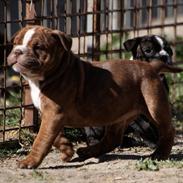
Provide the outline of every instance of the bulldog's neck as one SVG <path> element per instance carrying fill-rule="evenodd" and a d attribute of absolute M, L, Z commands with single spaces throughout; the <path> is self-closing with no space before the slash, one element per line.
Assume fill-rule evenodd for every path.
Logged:
<path fill-rule="evenodd" d="M 80 96 L 82 92 L 83 88 L 84 79 L 84 75 L 82 67 L 82 62 L 77 61 L 79 58 L 75 56 L 71 51 L 69 54 L 67 53 L 63 55 L 62 60 L 58 66 L 52 71 L 48 74 L 44 76 L 44 80 L 41 81 L 25 77 L 25 78 L 28 82 L 31 90 L 31 96 L 34 106 L 41 111 L 41 94 L 48 96 L 46 90 L 57 84 L 58 87 L 63 84 L 62 80 L 70 74 L 70 75 L 73 73 L 64 72 L 69 69 L 67 68 L 69 67 L 71 71 L 73 66 L 73 65 L 77 64 L 78 66 L 78 70 L 79 76 L 81 79 L 81 83 L 79 83 L 78 88 L 78 95 Z M 77 76 L 72 76 L 75 77 Z M 63 89 L 64 91 L 64 86 Z"/>
<path fill-rule="evenodd" d="M 40 89 L 39 82 L 37 81 L 33 81 L 28 79 L 28 81 L 31 91 L 31 96 L 34 106 L 41 111 L 41 100 L 40 95 L 41 91 Z"/>
<path fill-rule="evenodd" d="M 47 76 L 45 76 L 44 80 L 40 81 L 39 80 L 35 80 L 24 77 L 28 82 L 30 87 L 31 93 L 31 95 L 32 101 L 34 105 L 37 109 L 41 111 L 41 100 L 40 93 L 41 95 L 41 90 L 47 86 L 48 86 L 58 79 L 63 73 L 64 72 L 59 70 L 61 69 L 58 67 L 57 68 L 54 72 L 55 73 Z"/>

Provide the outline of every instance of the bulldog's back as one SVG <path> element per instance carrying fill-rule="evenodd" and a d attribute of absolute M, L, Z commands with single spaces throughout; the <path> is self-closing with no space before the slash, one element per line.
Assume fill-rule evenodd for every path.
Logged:
<path fill-rule="evenodd" d="M 79 87 L 78 89 L 82 88 L 82 91 L 80 92 L 80 96 L 76 95 L 76 102 L 74 105 L 79 114 L 85 118 L 86 122 L 88 116 L 92 123 L 98 122 L 96 124 L 100 121 L 105 123 L 109 121 L 112 121 L 125 114 L 136 112 L 137 106 L 139 110 L 141 110 L 139 104 L 144 102 L 143 101 L 141 90 L 141 83 L 144 71 L 144 68 L 137 64 L 126 61 L 108 61 L 104 63 L 94 63 L 90 64 L 82 61 L 82 65 L 84 72 L 84 79 L 83 86 Z M 158 78 L 157 74 L 153 73 L 156 78 Z"/>

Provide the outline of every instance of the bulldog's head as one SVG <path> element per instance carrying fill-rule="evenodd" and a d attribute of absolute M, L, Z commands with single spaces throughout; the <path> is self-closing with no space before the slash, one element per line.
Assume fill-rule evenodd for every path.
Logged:
<path fill-rule="evenodd" d="M 16 72 L 18 72 L 25 77 L 30 79 L 43 80 L 45 76 L 45 72 L 47 74 L 55 71 L 53 70 L 59 66 L 62 59 L 61 59 L 66 51 L 70 51 L 72 43 L 71 38 L 66 35 L 62 32 L 57 30 L 54 30 L 40 26 L 27 26 L 19 31 L 15 36 L 13 40 L 13 48 L 7 59 L 9 65 L 11 65 Z"/>
<path fill-rule="evenodd" d="M 147 61 L 151 61 L 154 59 L 156 59 L 161 60 L 167 64 L 172 64 L 172 57 L 173 53 L 171 48 L 167 41 L 163 38 L 159 36 L 155 35 L 149 35 L 151 36 L 147 36 L 137 37 L 133 39 L 130 39 L 125 42 L 124 41 L 124 46 L 127 51 L 131 51 L 133 56 L 133 59 L 137 59 Z"/>

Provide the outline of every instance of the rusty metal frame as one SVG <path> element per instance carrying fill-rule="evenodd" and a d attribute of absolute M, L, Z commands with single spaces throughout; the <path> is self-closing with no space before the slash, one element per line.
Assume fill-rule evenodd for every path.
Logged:
<path fill-rule="evenodd" d="M 14 2 L 11 0 L 0 0 L 1 8 L 4 13 L 2 18 L 0 18 L 0 26 L 3 27 L 3 33 L 4 40 L 0 48 L 7 48 L 10 44 L 8 36 L 10 26 L 18 25 L 20 28 L 29 23 L 38 24 L 61 30 L 72 36 L 76 43 L 75 48 L 73 51 L 81 57 L 90 60 L 101 60 L 103 55 L 106 60 L 114 57 L 124 58 L 125 55 L 122 43 L 129 37 L 138 36 L 144 34 L 152 34 L 155 29 L 161 30 L 157 33 L 164 36 L 166 28 L 172 28 L 173 32 L 172 37 L 171 44 L 175 52 L 176 46 L 183 45 L 183 39 L 178 41 L 177 37 L 180 33 L 178 28 L 183 27 L 183 13 L 178 12 L 178 8 L 182 8 L 183 12 L 183 1 L 175 0 L 168 4 L 166 0 L 157 0 L 156 3 L 152 0 L 142 1 L 144 0 L 123 0 L 125 1 L 117 0 L 72 0 L 65 0 L 61 1 L 57 0 L 33 0 L 37 16 L 32 19 L 26 17 L 26 3 L 30 4 L 32 0 L 20 0 L 17 4 L 19 12 L 19 18 L 8 17 L 11 12 L 8 12 L 10 8 L 10 3 Z M 20 91 L 20 101 L 18 105 L 11 106 L 7 106 L 7 96 L 5 91 L 3 98 L 3 104 L 0 108 L 0 115 L 2 115 L 0 126 L 0 142 L 5 142 L 12 139 L 6 138 L 6 134 L 10 131 L 18 130 L 19 133 L 22 128 L 30 128 L 37 127 L 38 117 L 36 111 L 29 113 L 32 117 L 29 125 L 22 126 L 22 119 L 28 114 L 24 114 L 23 111 L 28 110 L 34 110 L 32 104 L 27 104 L 25 101 L 24 96 L 27 86 L 21 77 L 19 89 Z M 7 110 L 13 110 L 18 108 L 20 111 L 20 115 L 16 127 L 7 127 Z M 7 49 L 4 49 L 4 59 L 3 63 L 0 67 L 3 73 L 4 82 L 0 89 L 7 90 L 7 82 L 8 77 L 7 72 L 8 69 L 6 59 L 7 53 Z M 166 15 L 169 7 L 173 13 L 172 21 L 167 21 Z M 155 9 L 159 14 L 156 18 L 152 16 Z M 118 46 L 111 45 L 118 39 Z M 142 14 L 147 15 L 144 17 L 145 22 L 142 21 Z M 174 53 L 174 59 L 176 62 L 176 56 Z M 157 19 L 158 23 L 154 23 Z M 116 5 L 115 2 L 119 2 Z"/>

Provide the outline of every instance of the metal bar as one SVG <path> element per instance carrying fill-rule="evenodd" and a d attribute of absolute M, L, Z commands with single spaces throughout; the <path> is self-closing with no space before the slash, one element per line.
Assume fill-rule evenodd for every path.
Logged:
<path fill-rule="evenodd" d="M 5 141 L 6 123 L 6 93 L 5 91 L 3 97 L 4 101 L 3 106 L 4 107 L 3 114 L 3 133 L 2 131 L 3 135 L 3 142 Z M 5 68 L 6 64 L 6 49 L 4 49 L 4 61 L 3 65 L 4 67 L 3 71 L 4 81 L 4 87 L 6 90 L 6 66 Z M 4 26 L 4 33 L 3 31 L 4 39 L 4 44 L 6 44 L 6 41 L 5 43 L 7 36 L 7 26 L 6 24 L 2 25 Z M 7 5 L 5 1 L 3 1 L 4 3 L 4 20 L 7 21 Z"/>

